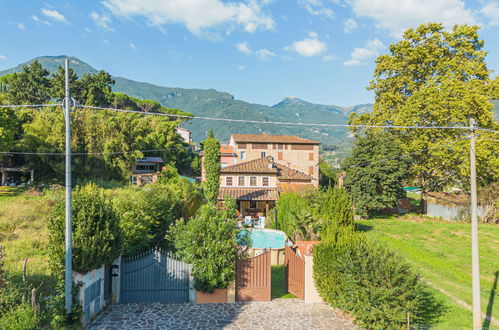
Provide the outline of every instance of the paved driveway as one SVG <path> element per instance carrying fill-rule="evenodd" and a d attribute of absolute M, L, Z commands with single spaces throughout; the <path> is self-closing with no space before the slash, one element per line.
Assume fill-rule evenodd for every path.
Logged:
<path fill-rule="evenodd" d="M 161 304 L 157 303 L 147 304 L 120 304 L 109 306 L 87 329 L 208 329 L 330 329 L 355 329 L 351 320 L 321 303 L 307 304 L 297 299 L 277 299 L 269 302 L 255 302 L 228 304 L 207 304 L 199 305 L 187 303 L 183 304 Z"/>

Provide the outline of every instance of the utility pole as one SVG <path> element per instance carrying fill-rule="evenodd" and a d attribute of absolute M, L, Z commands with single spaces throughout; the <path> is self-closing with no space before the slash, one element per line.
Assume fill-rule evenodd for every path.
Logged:
<path fill-rule="evenodd" d="M 471 135 L 470 142 L 470 166 L 471 188 L 471 231 L 472 253 L 472 291 L 473 313 L 473 329 L 476 330 L 482 329 L 481 310 L 480 287 L 479 253 L 478 238 L 477 202 L 476 170 L 475 128 L 476 123 L 473 117 L 470 120 Z"/>
<path fill-rule="evenodd" d="M 70 99 L 69 76 L 69 65 L 67 57 L 65 60 L 65 97 L 64 101 L 65 115 L 65 128 L 66 132 L 65 139 L 65 186 L 66 190 L 65 211 L 65 305 L 67 314 L 71 313 L 72 305 L 72 209 L 71 186 L 71 139 L 70 116 Z"/>

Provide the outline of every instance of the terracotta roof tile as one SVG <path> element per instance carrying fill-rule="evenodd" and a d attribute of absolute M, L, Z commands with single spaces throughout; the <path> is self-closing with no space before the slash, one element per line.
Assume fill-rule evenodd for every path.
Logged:
<path fill-rule="evenodd" d="M 278 193 L 277 189 L 253 188 L 242 188 L 230 187 L 232 188 L 221 187 L 219 190 L 218 200 L 223 200 L 227 197 L 237 199 L 235 200 L 256 201 L 276 201 L 278 198 Z"/>
<path fill-rule="evenodd" d="M 281 164 L 275 163 L 275 164 L 279 171 L 278 178 L 284 180 L 310 180 L 313 178 L 312 177 L 294 169 L 292 169 L 286 166 Z"/>
<path fill-rule="evenodd" d="M 257 159 L 239 163 L 230 166 L 224 167 L 221 170 L 222 173 L 272 173 L 277 174 L 278 170 L 274 165 L 271 155 L 266 157 Z"/>
<path fill-rule="evenodd" d="M 287 135 L 280 135 L 258 134 L 231 134 L 235 142 L 244 143 L 244 142 L 255 143 L 283 143 L 306 144 L 320 144 L 320 142 L 315 141 L 302 138 L 297 136 Z"/>

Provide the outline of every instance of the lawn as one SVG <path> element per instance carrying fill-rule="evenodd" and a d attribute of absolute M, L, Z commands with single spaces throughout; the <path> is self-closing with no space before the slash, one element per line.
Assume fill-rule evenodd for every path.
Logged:
<path fill-rule="evenodd" d="M 271 297 L 274 298 L 297 298 L 287 291 L 285 283 L 285 265 L 274 265 L 271 269 Z"/>
<path fill-rule="evenodd" d="M 439 320 L 439 326 L 471 327 L 472 321 L 472 313 L 465 307 L 457 303 L 456 299 L 470 306 L 472 302 L 471 289 L 471 253 L 470 224 L 450 223 L 440 221 L 397 219 L 377 219 L 357 222 L 362 230 L 366 231 L 367 235 L 378 238 L 405 257 L 408 261 L 430 286 L 437 299 L 446 306 L 446 310 Z M 479 226 L 481 286 L 481 309 L 495 319 L 499 319 L 499 302 L 497 290 L 497 283 L 499 272 L 499 226 L 483 224 Z M 488 326 L 488 322 L 484 322 L 484 326 Z"/>

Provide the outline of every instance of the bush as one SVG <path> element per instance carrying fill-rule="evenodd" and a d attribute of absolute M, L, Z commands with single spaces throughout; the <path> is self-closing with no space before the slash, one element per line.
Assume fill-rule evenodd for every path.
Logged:
<path fill-rule="evenodd" d="M 93 184 L 82 187 L 78 187 L 74 190 L 72 202 L 72 225 L 73 255 L 72 262 L 74 272 L 86 272 L 100 267 L 105 264 L 110 264 L 121 252 L 121 233 L 118 220 L 113 211 L 111 202 L 102 189 Z M 50 236 L 49 241 L 49 248 L 52 272 L 59 279 L 63 279 L 65 248 L 64 250 L 65 235 L 65 206 L 63 201 L 59 201 L 55 206 L 50 220 L 49 227 Z"/>
<path fill-rule="evenodd" d="M 235 278 L 235 268 L 239 250 L 236 238 L 239 229 L 237 228 L 236 211 L 235 203 L 233 201 L 228 203 L 224 208 L 218 209 L 214 204 L 208 204 L 201 207 L 196 216 L 188 221 L 182 219 L 178 221 L 169 234 L 173 241 L 177 254 L 184 262 L 192 263 L 192 273 L 195 281 L 194 286 L 197 291 L 210 292 L 217 288 L 226 288 Z"/>
<path fill-rule="evenodd" d="M 353 214 L 351 202 L 345 190 L 337 187 L 333 188 L 330 187 L 325 190 L 310 191 L 305 194 L 287 193 L 281 194 L 278 201 L 275 210 L 268 223 L 272 228 L 282 230 L 290 237 L 296 240 L 315 240 L 320 238 L 333 228 L 342 227 L 349 227 L 353 226 Z M 276 228 L 274 218 L 277 216 L 278 228 Z"/>
<path fill-rule="evenodd" d="M 16 306 L 9 310 L 1 316 L 0 321 L 0 329 L 7 330 L 17 330 L 22 329 L 24 330 L 41 329 L 39 325 L 40 321 L 36 313 L 29 304 L 23 303 Z"/>
<path fill-rule="evenodd" d="M 164 239 L 168 229 L 178 218 L 189 218 L 195 213 L 203 199 L 195 185 L 186 180 L 179 177 L 177 172 L 176 176 L 170 177 L 162 174 L 161 181 L 139 189 L 129 189 L 125 190 L 113 200 L 113 208 L 120 221 L 120 225 L 123 235 L 123 254 L 128 255 L 133 255 L 147 250 L 156 246 L 168 248 L 169 243 Z"/>
<path fill-rule="evenodd" d="M 418 276 L 412 272 L 408 264 L 396 254 L 375 241 L 366 239 L 363 234 L 357 233 L 350 229 L 342 229 L 331 235 L 327 241 L 314 247 L 314 278 L 319 293 L 326 303 L 349 312 L 368 328 L 401 328 L 406 322 L 407 312 L 417 313 L 422 310 L 423 287 L 420 282 Z"/>

